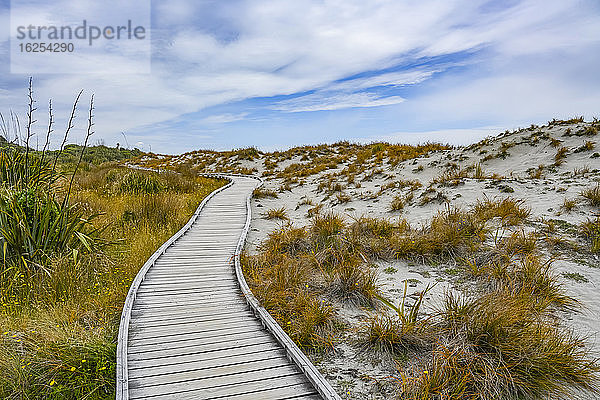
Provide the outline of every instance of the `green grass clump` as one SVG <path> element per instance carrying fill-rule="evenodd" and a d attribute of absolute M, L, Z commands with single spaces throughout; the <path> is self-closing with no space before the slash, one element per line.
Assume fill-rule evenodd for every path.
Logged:
<path fill-rule="evenodd" d="M 420 313 L 424 297 L 432 287 L 428 286 L 418 294 L 416 301 L 410 308 L 405 305 L 407 295 L 408 281 L 405 281 L 403 297 L 398 306 L 395 305 L 381 295 L 376 296 L 392 311 L 394 315 L 378 313 L 372 316 L 359 328 L 359 344 L 365 349 L 369 349 L 393 355 L 404 353 L 408 350 L 421 349 L 433 340 L 435 328 L 429 324 L 429 318 L 421 318 Z"/>
<path fill-rule="evenodd" d="M 569 199 L 565 198 L 563 201 L 563 204 L 561 205 L 561 209 L 568 213 L 575 209 L 577 205 L 577 200 L 573 199 Z"/>
<path fill-rule="evenodd" d="M 119 147 L 110 147 L 103 145 L 86 147 L 82 160 L 84 169 L 93 166 L 97 166 L 104 163 L 115 161 L 122 161 L 131 159 L 142 156 L 144 153 L 140 150 L 136 148 L 130 149 Z M 58 163 L 64 166 L 75 165 L 78 161 L 80 154 L 84 150 L 81 145 L 73 144 L 66 144 L 60 154 L 58 150 L 47 152 L 47 157 L 51 159 L 58 155 Z"/>

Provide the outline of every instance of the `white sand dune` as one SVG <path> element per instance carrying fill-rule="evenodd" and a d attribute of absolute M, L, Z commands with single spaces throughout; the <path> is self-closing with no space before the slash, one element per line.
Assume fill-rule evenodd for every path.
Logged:
<path fill-rule="evenodd" d="M 302 179 L 287 190 L 279 190 L 285 181 L 279 177 L 266 179 L 265 188 L 278 191 L 278 198 L 253 199 L 253 220 L 248 242 L 248 251 L 255 252 L 260 244 L 281 222 L 264 219 L 263 214 L 267 209 L 285 207 L 292 224 L 299 226 L 307 225 L 309 205 L 299 205 L 304 199 L 311 199 L 314 204 L 323 204 L 323 211 L 333 210 L 350 220 L 363 215 L 390 218 L 404 217 L 413 227 L 423 223 L 448 205 L 467 206 L 484 197 L 491 199 L 510 197 L 523 200 L 532 211 L 525 226 L 527 230 L 541 230 L 544 221 L 553 220 L 559 235 L 582 248 L 590 247 L 577 233 L 576 226 L 598 214 L 599 210 L 586 203 L 580 194 L 583 189 L 594 187 L 600 180 L 600 156 L 597 152 L 598 138 L 592 127 L 599 125 L 587 122 L 574 122 L 567 124 L 553 124 L 541 127 L 532 127 L 494 137 L 471 146 L 435 152 L 426 156 L 392 165 L 385 158 L 374 167 L 383 171 L 369 179 L 364 179 L 373 169 L 355 177 L 360 187 L 336 177 L 351 200 L 342 204 L 333 196 L 327 196 L 317 188 L 320 183 L 344 169 L 352 160 Z M 556 252 L 552 270 L 558 275 L 568 294 L 576 298 L 582 305 L 580 312 L 564 313 L 565 324 L 587 337 L 588 346 L 594 356 L 600 357 L 600 260 L 597 254 L 569 249 Z M 375 360 L 366 360 L 349 345 L 341 343 L 336 354 L 319 361 L 318 365 L 341 393 L 351 388 L 353 398 L 365 399 L 386 398 L 375 383 L 389 376 L 392 371 Z M 380 278 L 385 295 L 396 301 L 401 298 L 405 279 L 411 282 L 409 293 L 422 290 L 428 284 L 439 282 L 428 297 L 427 306 L 429 311 L 435 306 L 444 290 L 467 290 L 468 284 L 458 285 L 448 272 L 453 265 L 433 265 L 395 261 L 380 263 Z M 414 192 L 414 199 L 400 211 L 390 211 L 390 204 L 395 196 L 408 194 L 408 189 L 390 188 L 377 195 L 384 184 L 399 180 L 417 180 L 423 185 Z M 450 168 L 463 169 L 477 164 L 482 166 L 478 178 L 464 177 L 454 186 L 432 182 Z M 339 304 L 339 315 L 354 326 L 367 315 L 367 311 Z M 236 167 L 257 170 L 259 174 L 265 172 L 264 155 L 251 160 L 239 160 Z M 275 171 L 281 171 L 289 165 L 310 163 L 300 153 L 278 163 Z M 205 170 L 217 170 L 228 164 L 226 155 L 211 159 Z M 563 162 L 555 167 L 555 157 L 560 146 L 567 149 Z M 569 212 L 561 207 L 565 199 L 577 201 L 575 208 Z M 184 157 L 197 161 L 202 159 L 202 153 Z M 173 158 L 168 161 L 176 165 L 183 158 Z M 425 196 L 434 199 L 422 205 Z"/>

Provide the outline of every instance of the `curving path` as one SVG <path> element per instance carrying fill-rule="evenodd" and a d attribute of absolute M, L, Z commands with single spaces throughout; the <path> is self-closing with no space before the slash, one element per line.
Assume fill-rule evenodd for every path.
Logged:
<path fill-rule="evenodd" d="M 131 286 L 122 314 L 117 355 L 117 399 L 299 399 L 339 399 L 331 387 L 249 292 L 239 266 L 239 256 L 250 222 L 249 197 L 260 181 L 251 177 L 227 176 L 231 183 L 207 197 L 187 225 L 156 252 L 143 267 Z"/>

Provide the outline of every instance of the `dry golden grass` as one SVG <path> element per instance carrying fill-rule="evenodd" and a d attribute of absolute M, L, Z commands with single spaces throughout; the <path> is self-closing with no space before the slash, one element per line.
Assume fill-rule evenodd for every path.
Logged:
<path fill-rule="evenodd" d="M 510 197 L 491 200 L 485 198 L 464 209 L 448 207 L 417 229 L 402 219 L 394 221 L 363 217 L 348 222 L 333 213 L 315 213 L 309 225 L 303 228 L 285 226 L 270 235 L 256 256 L 244 258 L 251 287 L 263 304 L 300 345 L 307 349 L 330 349 L 341 336 L 332 304 L 341 303 L 357 307 L 375 307 L 376 312 L 359 327 L 357 347 L 379 354 L 387 362 L 416 352 L 422 362 L 403 371 L 402 398 L 427 399 L 542 399 L 548 396 L 567 395 L 575 389 L 596 391 L 600 369 L 586 351 L 581 338 L 556 323 L 558 310 L 574 310 L 579 304 L 566 293 L 551 268 L 551 261 L 542 257 L 543 236 L 535 232 L 526 233 L 522 225 L 530 217 L 530 209 L 522 201 Z M 391 304 L 380 295 L 379 284 L 371 264 L 376 260 L 391 258 L 417 259 L 421 262 L 455 260 L 462 277 L 474 278 L 478 289 L 465 299 L 447 294 L 444 307 L 428 318 L 420 316 L 422 297 L 410 308 Z M 316 303 L 306 311 L 299 309 L 309 296 Z M 381 312 L 381 305 L 387 305 L 392 312 Z M 492 242 L 491 226 L 497 230 Z M 591 223 L 585 232 L 595 232 Z M 328 305 L 326 313 L 317 304 Z"/>
<path fill-rule="evenodd" d="M 600 252 L 600 217 L 596 217 L 596 219 L 592 220 L 588 219 L 587 221 L 580 225 L 580 231 L 581 233 L 591 245 L 590 250 L 591 252 L 596 253 Z"/>
<path fill-rule="evenodd" d="M 482 200 L 478 200 L 473 208 L 474 212 L 479 219 L 486 222 L 493 218 L 499 218 L 504 226 L 512 226 L 522 224 L 530 214 L 532 210 L 524 205 L 524 201 L 514 199 L 509 197 L 501 200 L 492 200 L 485 198 Z"/>
<path fill-rule="evenodd" d="M 557 152 L 554 157 L 555 163 L 558 166 L 562 164 L 566 158 L 569 150 L 565 147 L 563 146 L 559 148 L 558 148 Z"/>
<path fill-rule="evenodd" d="M 278 193 L 274 191 L 269 189 L 265 189 L 261 187 L 257 188 L 253 191 L 253 197 L 257 199 L 266 198 L 278 198 Z"/>
<path fill-rule="evenodd" d="M 284 206 L 280 208 L 267 210 L 264 214 L 264 218 L 268 219 L 272 219 L 289 220 L 289 218 L 286 210 Z"/>
<path fill-rule="evenodd" d="M 56 255 L 27 281 L 5 280 L 5 270 L 0 285 L 2 312 L 0 316 L 0 397 L 8 399 L 37 398 L 77 399 L 102 399 L 114 396 L 115 378 L 115 343 L 122 305 L 131 281 L 145 260 L 169 237 L 183 226 L 203 197 L 225 183 L 205 178 L 185 178 L 172 174 L 160 174 L 130 170 L 112 165 L 80 173 L 76 177 L 71 200 L 90 213 L 102 213 L 93 223 L 106 227 L 102 233 L 103 240 L 113 244 L 100 252 Z"/>
<path fill-rule="evenodd" d="M 591 187 L 587 189 L 584 190 L 580 193 L 581 197 L 585 198 L 590 205 L 594 207 L 600 207 L 600 183 L 598 183 L 595 187 Z"/>
<path fill-rule="evenodd" d="M 575 209 L 577 205 L 577 200 L 573 199 L 569 199 L 565 198 L 563 201 L 563 204 L 561 205 L 561 209 L 568 213 Z"/>
<path fill-rule="evenodd" d="M 440 311 L 441 319 L 436 328 L 441 333 L 429 360 L 403 373 L 403 397 L 414 399 L 444 398 L 455 399 L 541 399 L 559 396 L 572 396 L 575 389 L 597 391 L 599 365 L 590 358 L 583 344 L 583 340 L 565 328 L 555 325 L 548 308 L 539 307 L 537 294 L 499 290 L 471 299 L 459 299 L 447 295 L 444 309 Z"/>
<path fill-rule="evenodd" d="M 403 197 L 402 196 L 396 195 L 390 204 L 390 210 L 393 211 L 398 211 L 403 209 L 405 205 L 405 201 Z"/>

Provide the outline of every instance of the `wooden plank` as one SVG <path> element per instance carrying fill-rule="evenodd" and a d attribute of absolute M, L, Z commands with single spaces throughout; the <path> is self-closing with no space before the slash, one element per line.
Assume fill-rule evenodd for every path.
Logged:
<path fill-rule="evenodd" d="M 235 243 L 223 243 L 223 241 L 212 239 L 206 239 L 206 240 L 194 242 L 194 243 L 181 242 L 178 246 L 174 246 L 168 249 L 165 254 L 176 252 L 195 252 L 198 254 L 206 250 L 221 249 L 224 251 L 233 252 L 236 248 Z"/>
<path fill-rule="evenodd" d="M 264 331 L 262 326 L 258 325 L 249 326 L 245 325 L 238 326 L 233 326 L 225 329 L 213 331 L 192 332 L 182 333 L 178 335 L 173 335 L 167 339 L 172 343 L 184 342 L 199 339 L 205 339 L 218 338 L 222 339 L 224 335 L 251 332 L 258 334 Z M 129 337 L 130 348 L 131 347 L 150 345 L 157 344 L 157 343 L 164 344 L 166 338 L 162 336 L 157 337 L 150 337 L 144 338 L 140 337 L 136 338 Z"/>
<path fill-rule="evenodd" d="M 164 326 L 175 325 L 184 323 L 207 322 L 215 320 L 223 320 L 244 317 L 242 318 L 253 317 L 253 314 L 248 310 L 242 311 L 238 309 L 236 310 L 230 310 L 227 312 L 216 312 L 211 315 L 207 315 L 206 313 L 196 313 L 178 314 L 172 315 L 167 319 L 163 316 L 147 315 L 149 316 L 133 316 L 131 322 L 132 326 L 135 325 L 147 327 L 158 326 Z"/>
<path fill-rule="evenodd" d="M 232 273 L 230 265 L 221 267 L 215 268 L 189 267 L 187 271 L 182 269 L 175 271 L 164 270 L 159 272 L 157 271 L 147 275 L 145 279 L 146 283 L 153 283 L 157 281 L 177 278 L 178 279 L 190 279 L 214 276 L 221 276 L 230 277 Z"/>
<path fill-rule="evenodd" d="M 159 315 L 188 310 L 198 313 L 210 313 L 225 309 L 246 309 L 247 305 L 245 300 L 235 298 L 237 299 L 227 299 L 219 301 L 209 302 L 196 302 L 192 303 L 182 302 L 168 303 L 164 302 L 158 303 L 146 303 L 138 305 L 139 312 L 153 313 Z"/>
<path fill-rule="evenodd" d="M 208 297 L 207 301 L 210 301 L 210 294 L 213 293 L 211 289 L 217 290 L 230 289 L 230 295 L 235 296 L 234 291 L 238 290 L 235 286 L 224 283 L 219 283 L 212 287 L 207 285 L 203 288 L 181 289 L 170 291 L 168 289 L 160 291 L 149 288 L 144 288 L 139 291 L 136 300 L 143 302 L 148 300 L 154 298 L 159 302 L 169 302 L 196 301 L 205 299 Z M 241 294 L 237 297 L 241 298 Z"/>
<path fill-rule="evenodd" d="M 221 258 L 226 259 L 230 258 L 234 254 L 229 250 L 222 250 L 222 248 L 217 248 L 213 249 L 205 249 L 199 250 L 193 253 L 187 254 L 184 252 L 181 253 L 177 252 L 165 252 L 160 258 L 165 261 L 169 261 L 173 259 L 186 259 L 203 260 L 217 259 Z"/>
<path fill-rule="evenodd" d="M 224 269 L 220 271 L 198 271 L 185 275 L 180 273 L 174 274 L 165 274 L 161 276 L 153 275 L 149 276 L 144 280 L 143 285 L 152 286 L 168 285 L 171 284 L 175 285 L 185 283 L 201 282 L 219 280 L 227 279 L 231 278 L 231 272 Z"/>
<path fill-rule="evenodd" d="M 271 348 L 264 348 L 249 352 L 242 352 L 224 357 L 210 358 L 193 355 L 185 357 L 171 358 L 172 363 L 167 360 L 153 360 L 143 363 L 131 361 L 131 366 L 129 370 L 131 379 L 144 378 L 169 374 L 176 370 L 178 373 L 202 371 L 207 369 L 244 364 L 250 361 L 255 362 L 266 360 L 280 359 L 286 355 L 281 347 L 271 345 Z"/>
<path fill-rule="evenodd" d="M 160 394 L 156 393 L 154 395 L 148 391 L 144 398 L 155 399 L 171 399 L 175 400 L 192 399 L 212 400 L 223 399 L 273 400 L 290 398 L 290 394 L 307 395 L 314 394 L 316 390 L 306 383 L 301 381 L 306 379 L 299 373 L 289 373 L 271 377 L 260 380 L 260 376 L 245 375 L 239 380 L 239 376 L 232 376 L 236 381 L 224 383 L 216 383 L 211 387 L 206 387 L 201 389 L 195 388 L 184 387 L 175 392 L 170 392 L 162 391 Z"/>
<path fill-rule="evenodd" d="M 137 324 L 145 323 L 152 324 L 158 321 L 162 321 L 166 324 L 172 322 L 178 322 L 182 320 L 189 319 L 199 320 L 203 318 L 209 319 L 212 315 L 216 318 L 222 319 L 225 315 L 242 315 L 253 316 L 251 309 L 245 304 L 238 305 L 219 308 L 215 307 L 211 309 L 207 308 L 203 308 L 200 310 L 189 309 L 191 310 L 179 309 L 156 312 L 156 310 L 149 310 L 146 312 L 139 311 L 132 315 L 131 320 Z"/>
<path fill-rule="evenodd" d="M 222 308 L 231 305 L 241 304 L 245 301 L 241 294 L 239 295 L 231 293 L 221 296 L 207 296 L 206 300 L 198 296 L 194 296 L 192 300 L 189 301 L 185 298 L 167 299 L 152 299 L 151 297 L 147 299 L 141 299 L 137 298 L 135 304 L 142 309 L 172 309 L 185 307 L 202 310 L 202 308 L 211 309 L 220 304 Z"/>
<path fill-rule="evenodd" d="M 182 283 L 197 283 L 225 281 L 234 280 L 230 271 L 227 271 L 225 268 L 217 273 L 214 271 L 207 271 L 203 274 L 196 273 L 192 278 L 186 276 L 182 276 L 179 274 L 172 274 L 171 276 L 155 277 L 151 279 L 145 279 L 142 285 L 151 286 L 159 286 L 178 285 Z"/>
<path fill-rule="evenodd" d="M 183 288 L 179 289 L 176 288 L 172 289 L 167 288 L 161 289 L 142 285 L 139 290 L 136 298 L 145 296 L 146 295 L 157 295 L 155 296 L 168 295 L 179 296 L 183 296 L 187 297 L 191 294 L 198 293 L 199 291 L 206 290 L 206 292 L 210 292 L 214 289 L 223 288 L 229 288 L 233 291 L 237 289 L 235 282 L 231 280 L 232 281 L 218 281 L 212 284 L 208 282 L 200 282 L 194 288 L 184 289 Z"/>
<path fill-rule="evenodd" d="M 297 367 L 288 365 L 286 358 L 272 359 L 246 362 L 241 364 L 229 365 L 203 370 L 179 372 L 174 370 L 172 373 L 155 376 L 138 378 L 130 382 L 130 394 L 135 395 L 144 394 L 148 396 L 154 395 L 175 393 L 196 388 L 198 384 L 202 385 L 203 390 L 237 382 L 250 384 L 257 381 L 286 376 L 297 376 L 298 381 L 305 382 L 298 373 Z M 264 382 L 257 387 L 264 388 Z"/>
<path fill-rule="evenodd" d="M 212 299 L 216 299 L 219 300 L 225 298 L 243 298 L 243 295 L 238 291 L 233 292 L 227 288 L 213 288 L 213 290 L 195 293 L 193 301 L 208 301 Z M 141 301 L 143 302 L 143 299 L 141 299 L 136 296 L 136 302 Z M 161 302 L 165 302 L 163 298 Z"/>
<path fill-rule="evenodd" d="M 165 252 L 165 257 L 188 258 L 192 257 L 195 259 L 201 258 L 203 254 L 209 254 L 213 256 L 220 256 L 222 255 L 224 259 L 231 257 L 235 251 L 235 247 L 228 248 L 228 247 L 220 245 L 218 243 L 214 243 L 211 245 L 207 245 L 203 246 L 201 250 L 195 249 L 174 249 L 170 251 Z"/>
<path fill-rule="evenodd" d="M 311 385 L 307 383 L 300 383 L 292 385 L 286 384 L 287 378 L 272 379 L 265 383 L 265 388 L 257 391 L 240 393 L 245 390 L 249 390 L 253 388 L 247 385 L 241 386 L 239 389 L 235 386 L 229 386 L 227 395 L 221 395 L 217 397 L 209 397 L 208 400 L 226 399 L 237 400 L 265 400 L 310 399 L 322 399 Z"/>
<path fill-rule="evenodd" d="M 142 359 L 148 355 L 158 354 L 167 356 L 172 355 L 203 352 L 209 352 L 232 348 L 242 347 L 247 344 L 258 344 L 268 342 L 276 343 L 273 338 L 265 332 L 261 330 L 249 330 L 243 331 L 238 329 L 239 332 L 233 331 L 228 331 L 226 336 L 219 335 L 211 337 L 207 336 L 192 338 L 188 338 L 183 341 L 174 341 L 166 342 L 162 341 L 154 344 L 141 344 L 138 342 L 131 343 L 129 354 L 130 358 L 135 359 Z"/>
<path fill-rule="evenodd" d="M 182 308 L 171 308 L 163 310 L 156 308 L 142 308 L 134 310 L 136 312 L 132 314 L 132 319 L 146 319 L 150 320 L 155 319 L 160 319 L 171 318 L 175 319 L 199 315 L 210 315 L 218 313 L 243 313 L 250 310 L 249 309 L 248 305 L 244 302 L 224 305 L 216 304 L 212 306 L 204 306 L 197 308 L 192 307 Z"/>
<path fill-rule="evenodd" d="M 223 269 L 232 267 L 231 256 L 226 258 L 198 260 L 185 260 L 175 261 L 177 260 L 162 261 L 155 263 L 153 270 L 148 275 L 149 277 L 151 273 L 170 273 L 174 271 L 189 269 L 193 271 L 206 271 Z"/>
<path fill-rule="evenodd" d="M 183 267 L 202 269 L 218 268 L 227 266 L 231 266 L 231 256 L 229 257 L 216 257 L 212 258 L 206 257 L 200 258 L 193 260 L 171 260 L 161 259 L 157 261 L 153 267 L 157 271 L 164 270 L 171 267 L 176 268 L 185 268 Z"/>
<path fill-rule="evenodd" d="M 163 304 L 167 305 L 172 304 L 185 304 L 192 303 L 200 305 L 204 303 L 209 304 L 214 303 L 222 299 L 233 302 L 236 299 L 243 299 L 242 294 L 233 293 L 233 288 L 229 286 L 221 286 L 214 289 L 231 289 L 229 294 L 211 296 L 212 291 L 208 290 L 198 291 L 198 290 L 187 292 L 182 291 L 168 292 L 154 292 L 150 290 L 141 291 L 136 298 L 136 303 L 142 305 L 146 305 Z"/>
<path fill-rule="evenodd" d="M 151 273 L 153 274 L 148 274 L 147 277 L 158 275 L 163 275 L 174 276 L 179 274 L 183 275 L 190 273 L 206 274 L 212 272 L 229 272 L 230 274 L 233 269 L 232 263 L 229 256 L 229 258 L 217 260 L 208 260 L 203 263 L 190 263 L 190 261 L 173 262 L 157 265 L 156 266 L 156 270 Z"/>
<path fill-rule="evenodd" d="M 199 291 L 195 293 L 187 293 L 185 296 L 169 298 L 156 298 L 154 302 L 151 295 L 145 295 L 137 296 L 135 303 L 137 305 L 181 304 L 188 301 L 190 302 L 184 304 L 199 304 L 197 305 L 216 303 L 220 301 L 231 301 L 244 298 L 241 292 L 231 290 L 227 287 L 222 287 L 220 288 L 213 288 L 214 290 Z"/>
<path fill-rule="evenodd" d="M 211 293 L 215 287 L 224 286 L 228 286 L 236 283 L 234 279 L 230 277 L 219 277 L 209 276 L 211 277 L 206 277 L 191 279 L 190 278 L 177 280 L 173 278 L 168 280 L 166 279 L 158 282 L 150 281 L 146 281 L 140 286 L 140 290 L 146 290 L 154 292 L 169 291 L 177 290 L 198 289 L 208 288 Z"/>
<path fill-rule="evenodd" d="M 162 328 L 152 327 L 148 328 L 138 327 L 131 329 L 129 337 L 131 341 L 158 338 L 165 340 L 177 339 L 178 336 L 189 334 L 196 334 L 205 333 L 210 334 L 224 330 L 242 327 L 249 328 L 259 328 L 263 326 L 252 318 L 246 318 L 235 321 L 227 321 L 222 323 L 218 321 L 214 321 L 211 323 L 201 323 L 191 324 L 187 326 L 167 326 Z"/>
<path fill-rule="evenodd" d="M 145 330 L 152 331 L 154 327 L 163 330 L 174 328 L 175 329 L 185 329 L 189 327 L 197 327 L 215 324 L 235 323 L 249 318 L 253 319 L 253 314 L 249 313 L 235 313 L 233 314 L 228 314 L 216 315 L 211 319 L 207 319 L 205 315 L 197 318 L 191 317 L 181 319 L 171 319 L 160 321 L 149 322 L 145 320 L 136 319 L 132 319 L 130 326 L 132 332 L 141 332 Z"/>
<path fill-rule="evenodd" d="M 247 338 L 230 341 L 224 341 L 221 337 L 217 343 L 208 343 L 204 341 L 195 344 L 186 342 L 183 346 L 175 347 L 170 344 L 165 343 L 163 347 L 150 350 L 134 352 L 129 355 L 129 360 L 142 362 L 150 360 L 158 362 L 162 359 L 168 360 L 177 359 L 180 357 L 194 356 L 199 357 L 203 356 L 208 358 L 212 357 L 216 358 L 223 357 L 244 352 L 251 352 L 258 348 L 276 348 L 281 349 L 277 342 L 267 335 L 252 335 Z M 139 366 L 144 364 L 135 364 Z"/>
<path fill-rule="evenodd" d="M 161 261 L 168 262 L 178 260 L 176 261 L 186 260 L 184 261 L 203 259 L 210 261 L 211 259 L 220 260 L 226 260 L 230 259 L 233 254 L 228 252 L 212 251 L 206 252 L 208 253 L 200 252 L 196 255 L 188 254 L 181 255 L 171 254 L 165 253 L 162 257 Z"/>
<path fill-rule="evenodd" d="M 180 243 L 171 247 L 170 250 L 177 251 L 182 251 L 180 250 L 189 251 L 200 251 L 206 247 L 219 246 L 222 248 L 226 248 L 233 252 L 236 248 L 235 244 L 231 243 L 232 244 L 223 243 L 223 240 L 218 240 L 214 238 L 207 238 L 202 240 L 180 242 Z"/>

